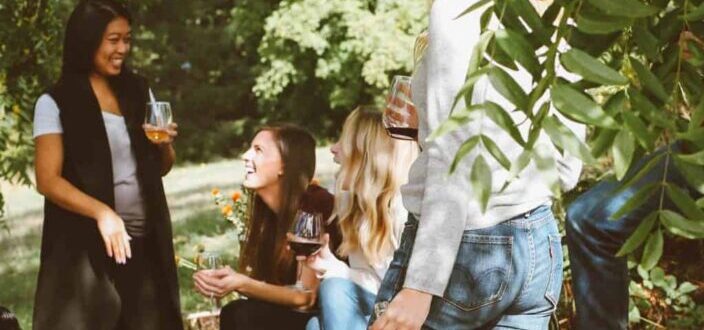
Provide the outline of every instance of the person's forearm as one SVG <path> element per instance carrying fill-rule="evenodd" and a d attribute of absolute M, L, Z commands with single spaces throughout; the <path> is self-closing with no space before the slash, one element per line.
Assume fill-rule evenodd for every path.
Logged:
<path fill-rule="evenodd" d="M 175 161 L 176 156 L 175 151 L 172 144 L 165 144 L 167 145 L 158 146 L 161 154 L 161 175 L 164 176 L 169 173 Z"/>
<path fill-rule="evenodd" d="M 239 289 L 238 287 L 237 292 L 246 296 L 254 298 L 276 304 L 289 306 L 297 308 L 311 308 L 315 303 L 316 299 L 315 290 L 311 290 L 307 292 L 300 291 L 282 286 L 270 284 L 249 278 Z"/>
<path fill-rule="evenodd" d="M 37 183 L 38 191 L 50 201 L 67 210 L 92 219 L 98 219 L 101 213 L 110 211 L 109 206 L 81 191 L 61 176 L 44 179 Z"/>

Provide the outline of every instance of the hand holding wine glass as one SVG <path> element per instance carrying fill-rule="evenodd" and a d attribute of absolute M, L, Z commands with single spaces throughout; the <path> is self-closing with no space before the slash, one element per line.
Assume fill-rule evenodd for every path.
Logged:
<path fill-rule="evenodd" d="M 289 245 L 296 255 L 298 264 L 296 284 L 290 287 L 302 291 L 307 291 L 301 280 L 301 272 L 302 262 L 301 257 L 307 257 L 319 250 L 323 244 L 323 236 L 325 232 L 323 217 L 321 213 L 312 213 L 300 210 L 296 214 L 293 222 L 292 227 L 288 236 Z"/>
<path fill-rule="evenodd" d="M 147 103 L 146 109 L 145 120 L 143 128 L 148 139 L 153 143 L 160 145 L 172 143 L 174 138 L 177 136 L 177 129 L 178 125 L 172 122 L 173 117 L 170 104 L 169 102 L 162 102 L 152 101 Z"/>

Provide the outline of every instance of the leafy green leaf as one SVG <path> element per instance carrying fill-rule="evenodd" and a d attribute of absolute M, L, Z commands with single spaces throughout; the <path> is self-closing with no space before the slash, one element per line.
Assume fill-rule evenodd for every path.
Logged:
<path fill-rule="evenodd" d="M 695 201 L 684 191 L 675 185 L 673 184 L 667 184 L 667 192 L 669 197 L 680 210 L 690 219 L 704 222 L 704 212 L 697 206 Z"/>
<path fill-rule="evenodd" d="M 548 187 L 551 189 L 556 196 L 560 196 L 559 178 L 553 153 L 550 147 L 544 144 L 536 144 L 533 156 L 536 166 Z"/>
<path fill-rule="evenodd" d="M 437 129 L 426 139 L 429 141 L 433 141 L 438 138 L 453 131 L 466 124 L 473 119 L 472 116 L 475 111 L 482 108 L 481 106 L 473 105 L 462 110 L 454 112 L 448 119 L 441 123 Z"/>
<path fill-rule="evenodd" d="M 536 56 L 535 51 L 528 41 L 522 35 L 510 30 L 506 29 L 504 30 L 499 30 L 495 32 L 495 38 L 498 45 L 514 60 L 520 64 L 535 77 L 539 77 L 542 70 Z"/>
<path fill-rule="evenodd" d="M 532 33 L 541 44 L 545 45 L 549 45 L 551 42 L 550 38 L 551 34 L 545 27 L 542 20 L 535 7 L 529 2 L 522 0 L 509 0 L 508 4 L 510 9 L 518 16 L 529 26 L 533 33 Z"/>
<path fill-rule="evenodd" d="M 689 282 L 685 282 L 681 283 L 677 290 L 680 294 L 687 294 L 695 291 L 698 290 L 698 286 L 695 285 Z"/>
<path fill-rule="evenodd" d="M 623 192 L 626 189 L 630 187 L 635 183 L 638 182 L 654 168 L 666 155 L 665 153 L 661 153 L 654 156 L 643 166 L 636 172 L 636 174 L 630 177 L 621 185 L 616 192 L 617 193 Z"/>
<path fill-rule="evenodd" d="M 473 136 L 468 139 L 461 145 L 456 154 L 450 167 L 450 172 L 453 173 L 460 162 L 464 157 L 476 147 L 480 140 L 480 136 Z"/>
<path fill-rule="evenodd" d="M 483 213 L 486 211 L 491 193 L 492 185 L 492 174 L 490 169 L 483 156 L 479 155 L 475 160 L 470 175 L 470 182 L 475 193 L 475 197 L 478 199 Z"/>
<path fill-rule="evenodd" d="M 677 213 L 669 210 L 664 210 L 660 212 L 660 218 L 663 225 L 672 233 L 689 239 L 704 238 L 704 222 L 694 221 L 689 220 Z"/>
<path fill-rule="evenodd" d="M 629 96 L 631 101 L 632 107 L 638 111 L 653 124 L 655 124 L 663 128 L 669 128 L 674 129 L 674 123 L 669 120 L 665 111 L 665 110 L 657 107 L 645 96 L 636 90 L 634 89 L 629 89 Z"/>
<path fill-rule="evenodd" d="M 481 140 L 483 144 L 487 150 L 497 161 L 503 167 L 508 170 L 510 169 L 511 163 L 509 159 L 506 156 L 500 149 L 492 139 L 487 136 L 482 134 L 481 136 Z"/>
<path fill-rule="evenodd" d="M 552 90 L 551 93 L 553 103 L 558 110 L 570 118 L 576 121 L 601 127 L 612 128 L 617 128 L 618 125 L 614 119 L 608 116 L 600 106 L 590 98 L 566 85 L 558 83 Z"/>
<path fill-rule="evenodd" d="M 635 143 L 634 138 L 630 131 L 626 130 L 622 130 L 616 135 L 612 149 L 612 153 L 614 161 L 614 169 L 617 179 L 620 180 L 624 177 L 628 170 L 633 159 L 635 148 Z"/>
<path fill-rule="evenodd" d="M 639 143 L 644 149 L 649 150 L 653 148 L 655 141 L 655 137 L 651 135 L 649 130 L 646 126 L 640 119 L 640 118 L 631 112 L 623 112 L 622 117 L 624 121 L 625 126 L 633 133 Z"/>
<path fill-rule="evenodd" d="M 658 228 L 655 232 L 651 233 L 646 243 L 641 261 L 641 265 L 642 265 L 644 269 L 649 270 L 653 268 L 657 263 L 660 259 L 662 255 L 664 241 L 662 232 Z"/>
<path fill-rule="evenodd" d="M 574 156 L 578 157 L 587 163 L 594 163 L 595 161 L 586 145 L 576 136 L 576 134 L 565 125 L 555 116 L 547 116 L 543 122 L 543 128 L 555 145 L 567 151 Z"/>
<path fill-rule="evenodd" d="M 518 108 L 524 111 L 527 111 L 527 103 L 528 99 L 527 95 L 521 87 L 521 86 L 516 83 L 511 76 L 499 68 L 494 67 L 489 70 L 489 78 L 492 85 L 499 93 Z"/>
<path fill-rule="evenodd" d="M 485 68 L 472 72 L 467 78 L 464 84 L 460 89 L 455 97 L 451 110 L 452 112 L 456 108 L 459 103 L 459 101 L 463 99 L 463 97 L 466 101 L 469 97 L 471 99 L 473 88 L 477 81 L 485 74 L 489 71 L 489 68 Z M 470 106 L 471 102 L 466 102 L 465 100 L 466 106 Z"/>
<path fill-rule="evenodd" d="M 623 30 L 633 24 L 633 19 L 629 18 L 607 15 L 603 14 L 599 15 L 592 15 L 580 12 L 577 17 L 577 28 L 581 31 L 588 34 L 607 34 Z"/>
<path fill-rule="evenodd" d="M 690 186 L 698 191 L 704 195 L 704 168 L 701 166 L 693 165 L 689 163 L 683 161 L 675 157 L 674 160 L 675 165 Z"/>
<path fill-rule="evenodd" d="M 664 87 L 654 74 L 647 68 L 638 60 L 631 57 L 631 64 L 633 68 L 636 72 L 640 80 L 644 87 L 659 99 L 661 101 L 666 103 L 669 98 L 668 93 L 666 92 Z"/>
<path fill-rule="evenodd" d="M 635 0 L 620 0 L 616 1 L 612 0 L 587 0 L 588 3 L 610 15 L 614 16 L 629 17 L 646 17 L 658 13 L 659 9 L 647 5 L 642 2 Z"/>
<path fill-rule="evenodd" d="M 572 48 L 561 56 L 561 61 L 567 70 L 583 77 L 584 79 L 604 85 L 623 85 L 628 83 L 628 79 L 623 76 L 613 69 L 586 53 L 576 48 Z"/>
<path fill-rule="evenodd" d="M 697 165 L 701 165 L 704 166 L 704 150 L 691 154 L 680 154 L 676 155 L 677 158 L 685 162 Z"/>
<path fill-rule="evenodd" d="M 616 256 L 622 257 L 630 253 L 640 246 L 645 240 L 648 236 L 655 224 L 657 220 L 658 212 L 653 212 L 645 218 L 638 226 L 631 236 L 629 237 L 616 254 Z"/>
<path fill-rule="evenodd" d="M 697 206 L 700 208 L 704 208 L 704 197 L 701 198 L 696 201 Z"/>
<path fill-rule="evenodd" d="M 641 50 L 648 58 L 650 60 L 654 62 L 658 62 L 662 61 L 662 58 L 660 50 L 660 46 L 661 42 L 651 33 L 646 24 L 646 20 L 638 20 L 633 26 L 633 38 L 635 39 L 636 43 Z"/>
<path fill-rule="evenodd" d="M 509 177 L 501 188 L 501 192 L 503 192 L 515 178 L 519 176 L 519 175 L 529 164 L 532 157 L 532 153 L 530 149 L 525 149 L 519 156 L 511 165 Z"/>
<path fill-rule="evenodd" d="M 501 128 L 508 132 L 511 137 L 519 144 L 524 147 L 525 143 L 521 134 L 511 116 L 499 105 L 490 101 L 488 101 L 481 105 L 481 106 L 485 108 L 485 114 L 496 124 Z"/>
<path fill-rule="evenodd" d="M 704 3 L 701 3 L 700 5 L 693 10 L 688 12 L 686 15 L 683 15 L 683 19 L 687 21 L 697 21 L 703 19 L 704 19 Z"/>
<path fill-rule="evenodd" d="M 655 193 L 660 184 L 659 182 L 652 182 L 648 184 L 641 187 L 631 196 L 628 199 L 617 211 L 610 216 L 609 220 L 617 220 L 621 219 L 624 215 L 628 214 L 648 201 L 651 196 Z"/>
<path fill-rule="evenodd" d="M 491 0 L 480 0 L 475 3 L 469 7 L 456 17 L 455 19 L 459 18 L 465 15 L 469 14 L 474 11 L 491 2 L 493 1 Z"/>
<path fill-rule="evenodd" d="M 601 129 L 596 136 L 590 143 L 592 155 L 595 158 L 602 156 L 612 145 L 615 138 L 619 131 L 612 129 Z"/>

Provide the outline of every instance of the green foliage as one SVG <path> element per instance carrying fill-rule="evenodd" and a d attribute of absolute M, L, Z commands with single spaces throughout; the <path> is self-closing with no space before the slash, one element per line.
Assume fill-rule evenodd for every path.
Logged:
<path fill-rule="evenodd" d="M 31 133 L 31 115 L 34 102 L 41 92 L 47 87 L 59 68 L 58 61 L 55 51 L 58 47 L 60 20 L 53 14 L 61 5 L 56 1 L 10 1 L 0 4 L 0 181 L 7 181 L 11 183 L 30 184 L 27 169 L 31 166 L 33 158 L 33 143 Z M 4 200 L 0 191 L 0 221 L 2 220 L 4 208 Z"/>

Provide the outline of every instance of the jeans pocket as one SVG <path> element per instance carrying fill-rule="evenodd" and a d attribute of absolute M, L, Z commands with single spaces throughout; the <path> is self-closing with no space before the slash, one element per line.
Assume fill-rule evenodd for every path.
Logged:
<path fill-rule="evenodd" d="M 442 301 L 463 311 L 470 311 L 499 302 L 506 291 L 512 275 L 512 256 L 513 236 L 497 236 L 465 234 L 462 241 L 452 273 L 443 297 Z"/>
<path fill-rule="evenodd" d="M 562 286 L 563 274 L 563 256 L 561 238 L 560 236 L 552 234 L 548 236 L 550 253 L 550 259 L 551 265 L 545 297 L 548 299 L 556 310 Z"/>

